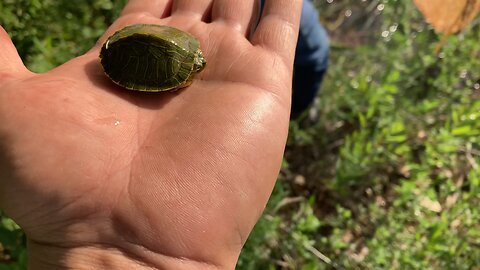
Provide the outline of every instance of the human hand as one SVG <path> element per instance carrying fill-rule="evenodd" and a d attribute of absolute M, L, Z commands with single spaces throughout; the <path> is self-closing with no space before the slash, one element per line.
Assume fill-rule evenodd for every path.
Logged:
<path fill-rule="evenodd" d="M 108 30 L 92 50 L 47 73 L 35 74 L 26 70 L 7 34 L 0 28 L 0 132 L 2 150 L 0 184 L 0 206 L 25 230 L 28 240 L 29 264 L 31 269 L 193 269 L 233 269 L 243 244 L 265 206 L 279 171 L 288 130 L 293 60 L 302 0 L 267 0 L 264 14 L 257 29 L 250 38 L 246 38 L 255 19 L 255 0 L 131 0 L 120 17 Z M 188 88 L 174 92 L 152 94 L 127 91 L 111 83 L 103 73 L 98 58 L 101 43 L 116 30 L 133 23 L 146 23 L 170 25 L 189 32 L 198 38 L 208 66 Z"/>

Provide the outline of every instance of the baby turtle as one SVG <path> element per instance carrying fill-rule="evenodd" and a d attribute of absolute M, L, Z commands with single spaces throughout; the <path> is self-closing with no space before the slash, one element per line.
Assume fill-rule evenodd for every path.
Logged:
<path fill-rule="evenodd" d="M 192 82 L 195 75 L 203 70 L 206 64 L 198 40 L 190 34 L 172 27 L 160 25 L 135 24 L 126 27 L 113 34 L 103 45 L 100 54 L 101 63 L 105 73 L 113 82 L 125 88 L 138 91 L 155 92 L 174 90 L 189 86 Z"/>

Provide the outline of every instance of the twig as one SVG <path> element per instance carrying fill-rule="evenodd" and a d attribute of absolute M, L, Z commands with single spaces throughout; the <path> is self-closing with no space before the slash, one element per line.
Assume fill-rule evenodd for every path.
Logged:
<path fill-rule="evenodd" d="M 311 245 L 307 243 L 304 243 L 303 246 L 314 255 L 325 263 L 331 266 L 335 269 L 339 269 L 333 264 L 332 265 L 332 260 L 326 256 L 321 252 L 317 249 Z"/>
<path fill-rule="evenodd" d="M 473 159 L 472 152 L 467 150 L 465 154 L 468 161 L 474 170 L 478 170 L 479 167 L 477 163 L 474 158 Z"/>
<path fill-rule="evenodd" d="M 288 197 L 281 200 L 276 206 L 273 211 L 273 213 L 275 213 L 279 211 L 280 209 L 289 205 L 292 204 L 304 201 L 305 198 L 300 196 L 298 197 Z"/>

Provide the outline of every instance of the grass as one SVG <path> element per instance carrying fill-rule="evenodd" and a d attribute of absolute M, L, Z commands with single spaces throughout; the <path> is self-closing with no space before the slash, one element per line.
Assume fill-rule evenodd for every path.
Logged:
<path fill-rule="evenodd" d="M 330 4 L 317 0 L 325 25 L 331 30 L 332 50 L 330 70 L 316 102 L 311 111 L 292 123 L 282 171 L 266 211 L 249 238 L 237 265 L 239 269 L 480 269 L 480 169 L 480 49 L 480 27 L 478 19 L 460 34 L 450 38 L 438 57 L 433 51 L 440 37 L 433 32 L 410 1 L 380 0 L 360 1 L 344 0 Z M 10 31 L 28 67 L 39 72 L 47 70 L 88 49 L 105 28 L 117 15 L 124 1 L 92 0 L 74 4 L 66 1 L 3 0 L 0 4 L 0 23 Z M 2 215 L 0 227 L 0 242 L 3 248 L 0 269 L 25 269 L 26 255 L 22 231 L 10 220 Z M 353 14 L 347 18 L 342 17 L 348 9 Z"/>

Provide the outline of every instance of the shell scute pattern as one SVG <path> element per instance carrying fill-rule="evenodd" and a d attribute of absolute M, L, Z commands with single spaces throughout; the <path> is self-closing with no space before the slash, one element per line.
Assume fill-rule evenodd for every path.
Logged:
<path fill-rule="evenodd" d="M 191 84 L 195 75 L 203 70 L 206 64 L 198 40 L 191 35 L 178 29 L 172 27 L 156 25 L 145 25 L 141 24 L 128 26 L 118 31 L 109 38 L 102 47 L 100 55 L 102 65 L 107 76 L 114 82 L 119 85 L 131 90 L 154 92 L 173 90 L 187 86 Z"/>

